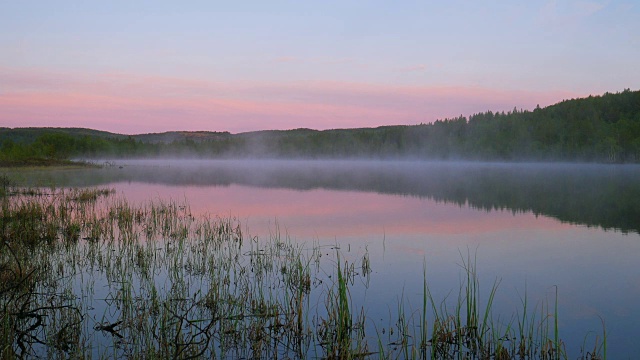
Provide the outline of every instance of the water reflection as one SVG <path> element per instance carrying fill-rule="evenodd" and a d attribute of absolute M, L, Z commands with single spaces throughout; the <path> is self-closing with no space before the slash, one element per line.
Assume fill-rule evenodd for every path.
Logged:
<path fill-rule="evenodd" d="M 496 311 L 508 315 L 520 307 L 525 288 L 532 304 L 547 300 L 557 286 L 560 292 L 561 334 L 574 354 L 582 342 L 586 331 L 600 331 L 600 317 L 606 320 L 611 358 L 626 358 L 640 351 L 633 339 L 640 333 L 640 316 L 635 310 L 640 291 L 640 270 L 636 264 L 640 252 L 640 167 L 556 164 L 515 165 L 470 163 L 369 162 L 234 161 L 152 162 L 126 161 L 121 168 L 27 171 L 10 174 L 32 185 L 81 186 L 110 186 L 132 202 L 143 202 L 151 198 L 187 199 L 193 213 L 238 217 L 253 235 L 262 236 L 278 227 L 299 242 L 340 243 L 346 257 L 356 258 L 366 250 L 370 253 L 374 273 L 368 287 L 353 288 L 352 297 L 368 306 L 370 314 L 388 313 L 387 304 L 395 304 L 401 295 L 418 305 L 422 280 L 422 263 L 426 259 L 431 291 L 436 299 L 444 299 L 460 283 L 460 252 L 477 252 L 482 284 L 488 285 L 501 278 L 501 289 L 496 299 Z"/>
<path fill-rule="evenodd" d="M 34 184 L 54 183 L 58 185 L 86 186 L 101 185 L 117 182 L 134 182 L 186 186 L 220 186 L 243 185 L 251 187 L 305 190 L 324 189 L 412 196 L 485 210 L 505 209 L 514 212 L 526 212 L 553 217 L 565 222 L 640 233 L 640 189 L 640 166 L 579 165 L 575 164 L 514 164 L 345 161 L 312 161 L 131 161 L 121 162 L 123 168 L 118 166 L 96 170 L 79 169 L 57 172 L 31 173 L 24 179 Z M 277 207 L 278 201 L 274 201 L 273 206 Z"/>

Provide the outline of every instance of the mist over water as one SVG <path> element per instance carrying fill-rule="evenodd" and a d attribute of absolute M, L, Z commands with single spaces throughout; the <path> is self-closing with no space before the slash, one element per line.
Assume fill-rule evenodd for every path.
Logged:
<path fill-rule="evenodd" d="M 47 171 L 25 180 L 35 185 L 51 182 L 61 186 L 94 186 L 126 181 L 173 186 L 223 186 L 238 185 L 261 188 L 274 188 L 304 190 L 323 189 L 343 191 L 413 196 L 485 210 L 502 209 L 518 212 L 526 212 L 553 217 L 565 222 L 640 233 L 640 202 L 634 200 L 640 198 L 640 165 L 612 165 L 553 163 L 508 163 L 384 161 L 224 160 L 118 160 L 114 166 L 98 170 L 78 169 L 52 173 Z"/>
<path fill-rule="evenodd" d="M 418 305 L 422 286 L 422 265 L 426 261 L 427 277 L 435 299 L 444 299 L 459 285 L 461 254 L 476 254 L 481 284 L 488 287 L 497 279 L 501 280 L 494 310 L 508 323 L 526 292 L 532 304 L 553 300 L 556 285 L 559 293 L 560 333 L 571 353 L 577 353 L 587 331 L 601 332 L 601 316 L 606 322 L 610 358 L 627 358 L 640 351 L 633 338 L 640 333 L 640 316 L 635 310 L 640 291 L 640 271 L 637 266 L 640 249 L 640 167 L 611 165 L 478 163 L 474 162 L 352 161 L 118 160 L 115 165 L 98 169 L 32 170 L 14 174 L 32 185 L 111 187 L 131 201 L 144 202 L 151 198 L 170 198 L 188 201 L 193 213 L 238 217 L 252 236 L 262 236 L 278 229 L 296 242 L 338 245 L 347 258 L 354 258 L 366 251 L 370 254 L 373 272 L 370 285 L 353 287 L 352 298 L 367 305 L 370 317 L 389 312 L 387 306 L 403 296 Z"/>

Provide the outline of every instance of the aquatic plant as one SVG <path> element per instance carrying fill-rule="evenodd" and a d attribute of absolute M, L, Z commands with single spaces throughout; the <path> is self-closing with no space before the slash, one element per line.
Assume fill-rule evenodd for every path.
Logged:
<path fill-rule="evenodd" d="M 357 358 L 484 359 L 552 359 L 567 358 L 558 328 L 557 292 L 551 307 L 548 302 L 530 309 L 526 295 L 518 318 L 505 324 L 494 317 L 492 304 L 500 282 L 496 280 L 485 296 L 477 274 L 475 257 L 462 256 L 462 278 L 457 299 L 434 300 L 428 285 L 428 272 L 424 266 L 421 308 L 413 309 L 403 296 L 398 299 L 386 329 L 379 329 L 367 315 L 366 304 L 355 303 L 351 291 L 358 278 L 368 287 L 371 268 L 368 251 L 356 255 L 343 252 L 337 244 L 328 248 L 316 243 L 310 245 L 292 241 L 277 228 L 264 239 L 244 234 L 239 220 L 208 215 L 194 216 L 187 202 L 155 200 L 134 204 L 106 189 L 15 189 L 2 198 L 0 260 L 0 357 L 97 358 L 302 358 L 353 359 Z M 606 332 L 591 345 L 583 345 L 583 358 L 593 359 L 606 357 Z"/>

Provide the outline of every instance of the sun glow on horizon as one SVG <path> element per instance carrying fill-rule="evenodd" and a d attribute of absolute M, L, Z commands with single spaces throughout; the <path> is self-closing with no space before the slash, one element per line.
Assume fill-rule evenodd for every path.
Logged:
<path fill-rule="evenodd" d="M 229 131 L 233 133 L 269 129 L 311 128 L 320 130 L 338 128 L 375 127 L 385 125 L 408 125 L 422 123 L 485 111 L 507 111 L 516 107 L 530 110 L 539 104 L 544 106 L 569 98 L 585 95 L 562 92 L 549 93 L 485 89 L 477 87 L 436 87 L 398 86 L 330 81 L 321 82 L 263 83 L 224 83 L 213 81 L 117 74 L 108 74 L 83 78 L 77 75 L 30 72 L 18 75 L 5 70 L 0 72 L 0 80 L 12 89 L 0 95 L 0 122 L 9 127 L 41 127 L 54 125 L 60 127 L 87 127 L 128 134 L 169 131 Z"/>

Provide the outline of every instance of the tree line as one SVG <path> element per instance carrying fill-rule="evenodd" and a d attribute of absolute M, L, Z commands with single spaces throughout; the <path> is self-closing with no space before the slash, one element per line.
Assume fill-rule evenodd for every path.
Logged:
<path fill-rule="evenodd" d="M 537 107 L 532 111 L 514 109 L 508 112 L 487 112 L 436 121 L 430 124 L 387 126 L 368 128 L 325 130 L 298 129 L 282 131 L 271 130 L 237 134 L 213 133 L 189 137 L 189 132 L 165 142 L 155 134 L 137 135 L 130 136 L 86 131 L 66 131 L 62 129 L 43 129 L 26 136 L 17 129 L 0 129 L 0 159 L 5 161 L 35 158 L 64 159 L 74 158 L 135 157 L 193 157 L 218 158 L 248 157 L 259 158 L 374 158 L 457 159 L 511 161 L 576 161 L 630 163 L 640 163 L 640 92 L 627 89 L 621 92 L 568 100 L 543 108 Z"/>

